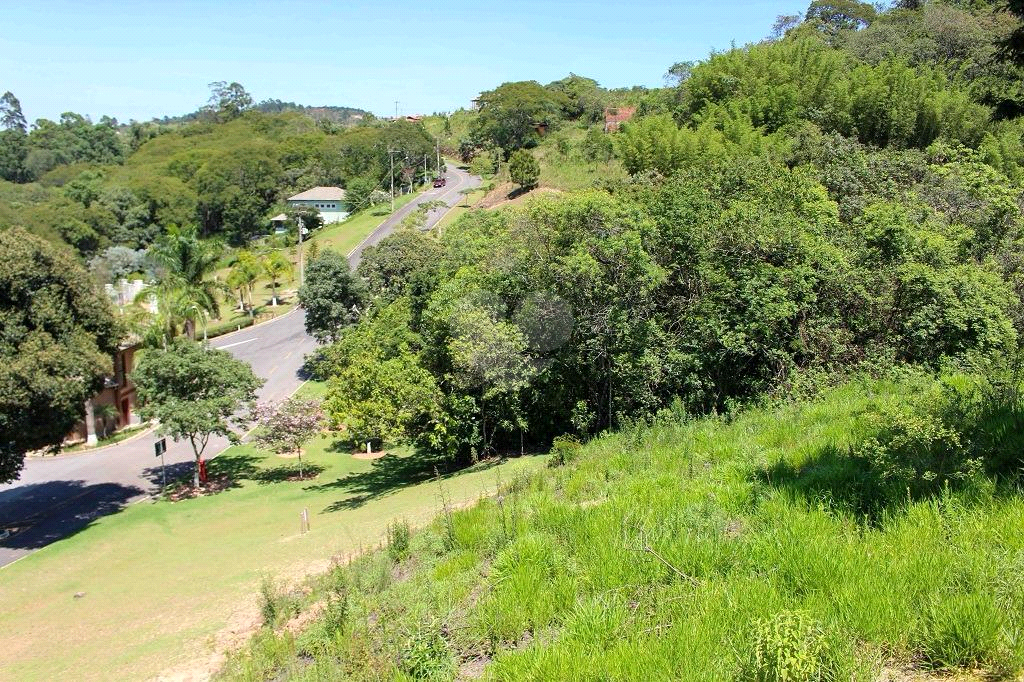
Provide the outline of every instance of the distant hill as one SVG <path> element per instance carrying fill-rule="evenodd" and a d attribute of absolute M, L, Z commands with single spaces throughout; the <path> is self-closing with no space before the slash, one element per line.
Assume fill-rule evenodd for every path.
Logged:
<path fill-rule="evenodd" d="M 374 117 L 371 113 L 363 110 L 349 107 L 333 106 L 307 106 L 275 99 L 269 99 L 256 104 L 253 108 L 264 113 L 299 112 L 317 121 L 326 120 L 342 125 L 353 125 L 362 120 Z M 184 115 L 173 117 L 165 117 L 155 120 L 163 124 L 185 123 L 202 120 L 210 115 L 209 111 L 204 108 Z"/>

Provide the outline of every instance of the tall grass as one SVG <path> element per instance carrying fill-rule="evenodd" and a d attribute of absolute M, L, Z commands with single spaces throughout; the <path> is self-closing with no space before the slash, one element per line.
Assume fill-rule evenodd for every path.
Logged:
<path fill-rule="evenodd" d="M 279 662 L 273 674 L 292 680 L 342 675 L 357 679 L 451 679 L 483 665 L 487 679 L 760 680 L 849 680 L 877 678 L 884 668 L 946 670 L 977 667 L 996 677 L 1015 677 L 1024 666 L 1024 570 L 1024 503 L 1011 480 L 969 466 L 964 476 L 926 477 L 899 490 L 885 461 L 859 455 L 865 442 L 892 449 L 906 445 L 878 415 L 903 415 L 904 421 L 944 417 L 942 409 L 921 413 L 921 395 L 930 401 L 938 382 L 920 378 L 894 383 L 867 381 L 845 385 L 814 401 L 745 411 L 730 419 L 666 420 L 603 437 L 584 446 L 575 461 L 499 487 L 495 496 L 411 536 L 407 557 L 378 552 L 344 569 L 349 590 L 345 636 L 315 646 L 299 644 L 291 658 Z M 283 646 L 287 636 L 263 635 L 234 659 L 224 675 L 231 679 L 261 679 L 257 665 Z M 984 458 L 977 432 L 945 420 L 970 447 L 963 460 Z M 947 453 L 915 451 L 924 474 Z M 1000 448 L 987 427 L 988 451 Z M 976 421 L 995 417 L 968 410 Z"/>

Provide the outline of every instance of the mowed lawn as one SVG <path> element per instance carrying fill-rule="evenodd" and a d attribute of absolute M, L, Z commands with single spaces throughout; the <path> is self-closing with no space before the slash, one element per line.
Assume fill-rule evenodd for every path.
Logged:
<path fill-rule="evenodd" d="M 0 570 L 0 680 L 85 680 L 144 679 L 188 667 L 192 661 L 208 660 L 226 632 L 242 631 L 259 618 L 257 591 L 267 577 L 279 584 L 299 584 L 303 576 L 380 542 L 389 523 L 400 518 L 419 525 L 440 511 L 442 489 L 452 505 L 466 504 L 494 491 L 497 482 L 542 465 L 543 457 L 527 457 L 480 465 L 456 474 L 434 478 L 434 462 L 406 451 L 370 461 L 356 459 L 333 439 L 323 438 L 311 443 L 303 461 L 318 472 L 314 480 L 288 480 L 296 461 L 268 455 L 246 445 L 233 448 L 211 462 L 211 474 L 230 473 L 239 486 L 205 498 L 175 502 L 141 502 L 117 514 L 99 519 L 81 532 Z M 300 512 L 309 510 L 311 531 L 300 534 Z"/>
<path fill-rule="evenodd" d="M 364 211 L 343 222 L 326 226 L 317 231 L 311 239 L 321 249 L 331 249 L 339 253 L 346 255 L 359 245 L 378 226 L 391 215 L 390 202 Z M 395 197 L 395 210 L 398 210 L 420 195 L 429 186 L 424 186 L 411 193 Z"/>

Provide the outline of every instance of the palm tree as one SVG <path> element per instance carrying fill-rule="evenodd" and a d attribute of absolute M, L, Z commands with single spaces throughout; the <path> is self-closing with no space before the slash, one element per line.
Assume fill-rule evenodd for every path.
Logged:
<path fill-rule="evenodd" d="M 254 307 L 253 296 L 253 291 L 255 284 L 258 280 L 262 270 L 261 264 L 250 251 L 244 250 L 238 253 L 232 269 L 233 280 L 240 282 L 244 287 L 248 294 L 249 309 L 252 311 Z"/>
<path fill-rule="evenodd" d="M 236 263 L 232 268 L 226 280 L 226 284 L 230 287 L 233 292 L 237 292 L 239 305 L 239 311 L 244 311 L 246 303 L 245 294 L 249 280 L 246 272 Z"/>
<path fill-rule="evenodd" d="M 277 290 L 279 281 L 283 275 L 290 273 L 292 270 L 292 265 L 289 259 L 280 251 L 274 251 L 263 258 L 262 263 L 264 271 L 271 280 L 273 294 L 272 305 L 276 306 L 278 302 Z"/>
<path fill-rule="evenodd" d="M 166 334 L 173 338 L 180 323 L 189 338 L 195 339 L 196 321 L 201 318 L 220 316 L 217 293 L 224 288 L 222 284 L 207 278 L 216 270 L 220 251 L 214 244 L 200 240 L 195 228 L 180 228 L 171 226 L 166 235 L 149 247 L 147 255 L 156 269 L 156 283 L 144 290 L 140 296 L 155 297 Z"/>

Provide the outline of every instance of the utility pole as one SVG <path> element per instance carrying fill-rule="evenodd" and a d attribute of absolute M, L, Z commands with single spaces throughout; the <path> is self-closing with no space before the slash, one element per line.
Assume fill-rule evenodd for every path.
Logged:
<path fill-rule="evenodd" d="M 298 225 L 298 257 L 300 273 L 300 278 L 299 285 L 302 286 L 304 279 L 304 265 L 302 247 L 302 240 L 304 227 L 301 218 L 297 216 L 296 218 Z"/>
<path fill-rule="evenodd" d="M 393 154 L 398 153 L 398 150 L 392 150 L 388 150 L 390 162 L 391 200 L 391 212 L 394 213 L 395 209 L 394 173 L 394 159 Z"/>
<path fill-rule="evenodd" d="M 427 176 L 428 171 L 427 166 L 427 156 L 425 153 L 424 158 L 424 184 L 426 184 L 428 180 L 428 174 Z"/>
<path fill-rule="evenodd" d="M 394 103 L 395 103 L 395 119 L 397 122 L 398 118 L 399 106 L 399 101 L 396 100 Z"/>

